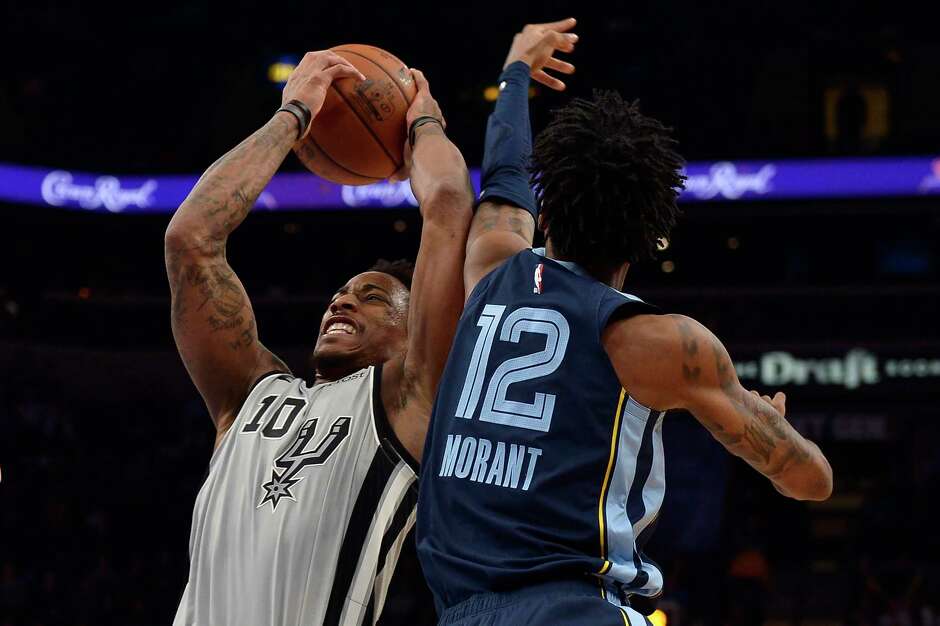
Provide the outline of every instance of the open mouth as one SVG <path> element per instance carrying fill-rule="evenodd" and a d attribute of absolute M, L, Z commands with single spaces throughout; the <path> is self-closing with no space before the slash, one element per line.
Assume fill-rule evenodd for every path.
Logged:
<path fill-rule="evenodd" d="M 354 335 L 358 334 L 358 328 L 352 323 L 342 319 L 336 319 L 328 322 L 324 329 L 323 336 L 341 335 Z"/>

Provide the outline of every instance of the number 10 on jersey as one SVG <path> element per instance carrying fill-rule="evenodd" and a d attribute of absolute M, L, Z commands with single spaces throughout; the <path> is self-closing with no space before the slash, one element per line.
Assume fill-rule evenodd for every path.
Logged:
<path fill-rule="evenodd" d="M 500 341 L 518 343 L 523 332 L 542 334 L 546 339 L 545 347 L 540 351 L 507 359 L 498 365 L 492 374 L 483 397 L 479 419 L 483 421 L 543 432 L 549 432 L 556 398 L 554 394 L 535 392 L 533 402 L 514 401 L 507 398 L 508 389 L 513 384 L 545 377 L 557 370 L 564 358 L 570 334 L 568 322 L 562 314 L 552 309 L 525 307 L 514 310 L 503 321 L 506 305 L 486 304 L 477 323 L 481 331 L 475 344 L 456 412 L 457 417 L 472 419 L 479 403 L 492 347 L 501 322 Z"/>

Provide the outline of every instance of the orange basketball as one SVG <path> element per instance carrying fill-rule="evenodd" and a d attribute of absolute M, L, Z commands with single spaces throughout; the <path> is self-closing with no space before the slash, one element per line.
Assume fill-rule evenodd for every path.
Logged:
<path fill-rule="evenodd" d="M 294 148 L 296 154 L 308 169 L 320 177 L 345 185 L 363 185 L 386 179 L 402 166 L 402 153 L 407 134 L 405 114 L 417 92 L 410 70 L 401 60 L 381 49 L 363 44 L 348 44 L 331 48 L 334 52 L 345 58 L 366 77 L 365 81 L 343 77 L 332 84 L 306 138 Z"/>

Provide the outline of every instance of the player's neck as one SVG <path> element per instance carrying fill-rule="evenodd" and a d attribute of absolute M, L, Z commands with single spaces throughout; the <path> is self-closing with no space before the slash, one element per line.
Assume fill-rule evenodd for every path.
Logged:
<path fill-rule="evenodd" d="M 334 382 L 352 374 L 368 366 L 354 363 L 331 363 L 327 364 L 314 361 L 312 363 L 315 374 L 314 384 Z"/>
<path fill-rule="evenodd" d="M 557 255 L 554 250 L 549 238 L 545 244 L 545 253 L 548 258 L 559 261 L 574 262 L 584 269 L 591 277 L 618 290 L 622 290 L 629 267 L 629 263 L 625 262 L 615 267 L 604 267 L 596 266 L 569 258 L 562 257 Z"/>

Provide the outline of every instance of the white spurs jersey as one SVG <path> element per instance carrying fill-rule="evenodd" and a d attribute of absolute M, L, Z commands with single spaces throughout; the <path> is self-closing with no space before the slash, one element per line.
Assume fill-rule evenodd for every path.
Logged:
<path fill-rule="evenodd" d="M 404 538 L 414 524 L 417 493 L 416 474 L 389 427 L 379 393 L 381 368 L 368 367 L 337 381 L 308 387 L 304 380 L 284 373 L 270 373 L 256 382 L 235 421 L 212 456 L 208 476 L 197 497 L 191 533 L 189 578 L 173 626 L 265 626 L 372 625 L 378 620 Z"/>

